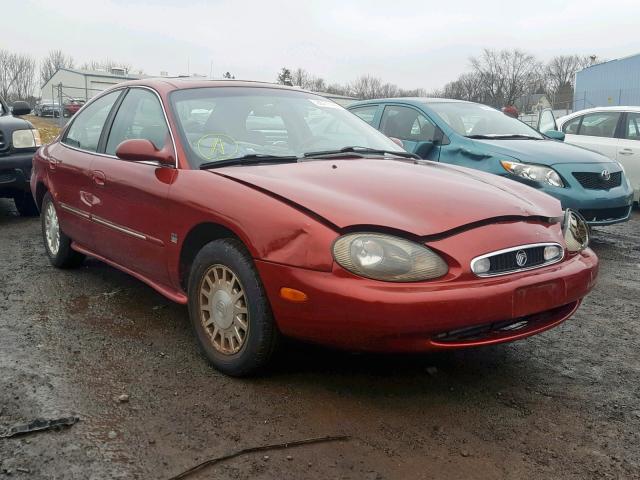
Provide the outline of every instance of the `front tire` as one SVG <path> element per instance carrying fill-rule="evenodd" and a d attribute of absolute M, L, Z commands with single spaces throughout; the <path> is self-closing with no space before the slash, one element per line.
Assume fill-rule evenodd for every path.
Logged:
<path fill-rule="evenodd" d="M 60 228 L 57 211 L 54 203 L 50 194 L 46 193 L 44 197 L 42 205 L 41 222 L 43 238 L 47 255 L 52 265 L 59 268 L 71 268 L 79 266 L 85 258 L 83 254 L 72 250 L 71 245 L 72 241 Z"/>
<path fill-rule="evenodd" d="M 188 288 L 189 300 L 189 313 L 193 329 L 203 353 L 215 368 L 230 376 L 245 376 L 256 373 L 268 363 L 276 347 L 279 335 L 263 286 L 251 257 L 242 243 L 234 239 L 221 239 L 210 242 L 202 248 L 195 258 L 190 271 Z"/>
<path fill-rule="evenodd" d="M 14 203 L 17 210 L 21 216 L 26 217 L 30 217 L 37 216 L 39 212 L 36 204 L 33 198 L 30 193 L 26 193 L 22 195 L 14 197 Z"/>

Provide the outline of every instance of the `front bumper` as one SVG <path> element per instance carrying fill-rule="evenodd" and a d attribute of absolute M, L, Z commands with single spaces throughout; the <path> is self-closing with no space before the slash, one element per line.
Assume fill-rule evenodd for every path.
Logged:
<path fill-rule="evenodd" d="M 16 153 L 5 156 L 0 156 L 0 196 L 12 196 L 17 193 L 27 193 L 31 190 L 29 185 L 32 167 L 32 160 L 35 152 L 24 152 L 22 153 Z"/>
<path fill-rule="evenodd" d="M 583 187 L 574 175 L 574 172 L 585 172 L 598 174 L 604 170 L 612 169 L 612 173 L 619 171 L 619 167 L 614 167 L 611 163 L 595 164 L 569 164 L 556 164 L 551 166 L 561 175 L 566 187 L 562 188 L 543 186 L 542 190 L 560 200 L 563 210 L 568 208 L 580 212 L 588 223 L 593 226 L 602 225 L 609 225 L 624 222 L 630 218 L 633 202 L 634 191 L 625 175 L 623 173 L 620 185 L 609 189 L 591 189 Z"/>
<path fill-rule="evenodd" d="M 256 264 L 266 289 L 279 329 L 286 335 L 323 344 L 351 350 L 396 352 L 413 352 L 501 343 L 526 337 L 553 327 L 570 317 L 586 294 L 593 288 L 597 276 L 598 262 L 596 255 L 588 249 L 557 264 L 524 273 L 482 279 L 476 278 L 451 282 L 387 283 L 357 277 L 335 265 L 332 272 L 323 272 L 293 267 L 257 260 Z M 279 292 L 283 286 L 305 291 L 309 299 L 303 303 L 293 303 L 280 297 Z M 469 332 L 470 327 L 478 327 L 477 331 Z"/>

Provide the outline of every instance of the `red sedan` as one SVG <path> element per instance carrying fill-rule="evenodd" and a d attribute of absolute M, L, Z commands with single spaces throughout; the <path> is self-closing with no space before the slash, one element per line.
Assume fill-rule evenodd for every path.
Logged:
<path fill-rule="evenodd" d="M 205 354 L 215 367 L 230 375 L 247 375 L 265 365 L 282 335 L 353 350 L 412 352 L 492 344 L 519 339 L 549 329 L 570 317 L 596 282 L 598 260 L 588 246 L 588 231 L 582 219 L 571 211 L 563 212 L 558 201 L 523 184 L 481 172 L 416 159 L 360 119 L 324 97 L 296 89 L 250 82 L 199 82 L 167 79 L 123 83 L 92 100 L 68 123 L 57 140 L 37 151 L 30 186 L 41 212 L 44 243 L 52 265 L 63 268 L 78 266 L 87 254 L 131 274 L 175 302 L 188 304 L 191 323 Z"/>

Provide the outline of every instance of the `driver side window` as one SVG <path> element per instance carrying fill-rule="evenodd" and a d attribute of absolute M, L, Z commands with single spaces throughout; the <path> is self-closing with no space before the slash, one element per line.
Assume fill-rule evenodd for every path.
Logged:
<path fill-rule="evenodd" d="M 91 152 L 96 152 L 104 124 L 110 111 L 122 91 L 118 90 L 110 93 L 96 100 L 85 108 L 73 121 L 62 142 L 64 144 Z"/>
<path fill-rule="evenodd" d="M 387 106 L 384 110 L 381 122 L 381 130 L 385 135 L 403 140 L 416 141 L 434 141 L 436 137 L 437 128 L 428 118 L 413 108 L 401 106 Z"/>
<path fill-rule="evenodd" d="M 115 155 L 116 149 L 123 141 L 131 139 L 146 139 L 152 142 L 157 149 L 161 150 L 165 145 L 169 137 L 169 133 L 161 106 L 155 94 L 147 90 L 139 88 L 131 88 L 122 102 L 115 117 L 109 136 L 105 153 Z"/>

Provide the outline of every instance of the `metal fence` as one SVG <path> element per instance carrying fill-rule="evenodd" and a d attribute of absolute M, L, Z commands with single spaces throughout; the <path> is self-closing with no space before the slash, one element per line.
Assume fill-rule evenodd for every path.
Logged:
<path fill-rule="evenodd" d="M 67 122 L 64 114 L 64 106 L 74 100 L 82 100 L 86 101 L 104 90 L 71 86 L 60 83 L 56 85 L 51 85 L 51 100 L 57 104 L 58 112 L 58 123 L 62 126 Z M 43 97 L 50 92 L 42 92 Z"/>

